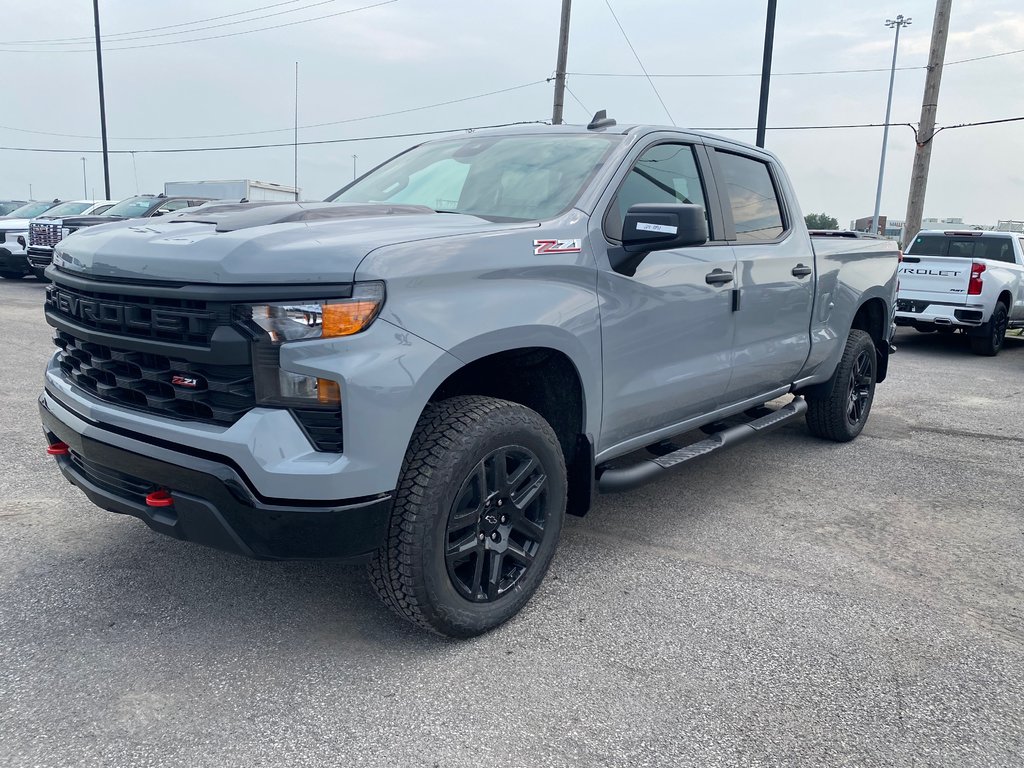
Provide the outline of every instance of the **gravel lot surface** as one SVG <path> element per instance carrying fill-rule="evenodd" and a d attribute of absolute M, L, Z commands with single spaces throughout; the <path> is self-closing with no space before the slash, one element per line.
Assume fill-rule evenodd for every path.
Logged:
<path fill-rule="evenodd" d="M 35 403 L 51 341 L 41 316 L 42 284 L 26 280 L 0 283 L 0 405 L 4 468 L 0 481 L 0 765 L 7 766 L 808 766 L 1019 766 L 1024 764 L 1024 477 L 1024 339 L 1011 338 L 998 358 L 975 357 L 964 340 L 901 331 L 889 381 L 879 387 L 869 425 L 859 440 L 842 446 L 813 440 L 799 423 L 625 495 L 601 498 L 585 519 L 569 518 L 548 580 L 518 619 L 481 639 L 456 643 L 421 634 L 379 606 L 358 566 L 254 562 L 160 537 L 136 520 L 100 511 L 64 480 L 45 454 Z"/>

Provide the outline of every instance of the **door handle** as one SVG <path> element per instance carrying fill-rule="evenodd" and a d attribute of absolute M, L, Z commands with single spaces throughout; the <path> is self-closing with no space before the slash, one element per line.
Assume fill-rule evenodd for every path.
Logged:
<path fill-rule="evenodd" d="M 806 266 L 801 263 L 799 263 L 792 269 L 791 274 L 796 277 L 802 278 L 812 274 L 813 270 L 811 267 Z"/>
<path fill-rule="evenodd" d="M 729 283 L 733 281 L 734 277 L 732 273 L 716 268 L 705 276 L 706 283 L 710 285 L 721 285 Z"/>

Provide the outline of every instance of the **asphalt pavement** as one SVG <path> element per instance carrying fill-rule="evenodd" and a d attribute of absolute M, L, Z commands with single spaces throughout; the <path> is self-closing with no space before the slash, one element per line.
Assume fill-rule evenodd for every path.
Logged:
<path fill-rule="evenodd" d="M 522 615 L 493 633 L 470 641 L 449 641 L 424 634 L 391 614 L 374 598 L 361 568 L 327 563 L 254 562 L 161 537 L 136 520 L 100 511 L 62 479 L 44 449 L 35 401 L 52 343 L 41 313 L 42 283 L 0 281 L 0 659 L 0 765 L 7 766 L 689 766 L 1024 766 L 1024 475 L 1024 339 L 1011 338 L 998 358 L 975 357 L 964 340 L 901 330 L 889 380 L 879 386 L 868 426 L 860 439 L 844 446 L 815 440 L 800 423 L 703 461 L 629 494 L 601 497 L 586 519 L 569 518 L 549 576 Z"/>

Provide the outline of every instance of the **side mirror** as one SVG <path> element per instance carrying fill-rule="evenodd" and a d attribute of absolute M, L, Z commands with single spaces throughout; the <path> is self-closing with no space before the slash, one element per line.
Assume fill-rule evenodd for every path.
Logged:
<path fill-rule="evenodd" d="M 698 204 L 634 204 L 627 212 L 623 223 L 622 246 L 609 251 L 611 266 L 615 271 L 628 276 L 634 275 L 637 267 L 650 252 L 702 245 L 708 241 L 708 228 L 704 207 Z"/>

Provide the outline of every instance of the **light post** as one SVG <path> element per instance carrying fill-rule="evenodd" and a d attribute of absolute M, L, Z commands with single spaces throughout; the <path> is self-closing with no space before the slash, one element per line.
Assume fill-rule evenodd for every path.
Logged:
<path fill-rule="evenodd" d="M 876 198 L 871 228 L 872 234 L 878 234 L 878 228 L 880 207 L 889 125 L 899 38 L 901 28 L 911 24 L 912 19 L 899 14 L 895 20 L 887 19 L 884 26 L 896 29 L 885 118 L 883 132 L 883 137 Z"/>
<path fill-rule="evenodd" d="M 356 166 L 357 159 L 357 155 L 353 153 L 352 157 L 353 163 L 353 180 L 355 180 L 357 176 L 357 164 Z"/>
<path fill-rule="evenodd" d="M 88 199 L 87 175 L 86 172 L 86 157 L 81 157 L 83 172 L 83 199 Z"/>

